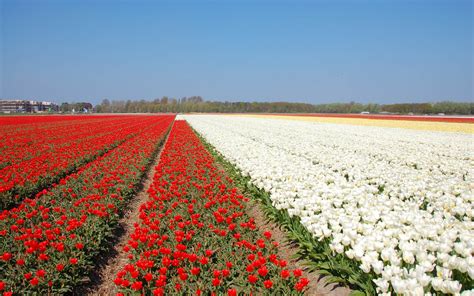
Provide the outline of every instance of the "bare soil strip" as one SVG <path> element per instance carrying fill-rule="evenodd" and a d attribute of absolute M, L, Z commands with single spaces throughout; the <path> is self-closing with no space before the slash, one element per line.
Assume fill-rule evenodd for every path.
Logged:
<path fill-rule="evenodd" d="M 173 125 L 172 125 L 157 154 L 151 166 L 142 183 L 142 189 L 129 204 L 125 214 L 120 221 L 119 233 L 117 233 L 117 238 L 104 263 L 99 265 L 101 266 L 94 277 L 90 286 L 80 294 L 85 295 L 114 295 L 118 292 L 113 281 L 116 277 L 116 275 L 128 262 L 128 254 L 122 251 L 134 229 L 134 224 L 139 222 L 139 211 L 140 207 L 148 198 L 148 194 L 147 192 L 151 185 L 156 171 L 155 169 L 159 163 L 162 152 L 166 144 Z"/>

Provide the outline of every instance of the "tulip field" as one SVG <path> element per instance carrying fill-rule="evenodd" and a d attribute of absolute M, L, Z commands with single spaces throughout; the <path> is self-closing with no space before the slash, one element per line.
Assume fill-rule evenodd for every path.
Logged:
<path fill-rule="evenodd" d="M 466 133 L 442 131 L 447 123 L 439 125 L 440 130 L 430 131 L 403 128 L 404 122 L 397 128 L 312 122 L 304 118 L 297 120 L 283 120 L 265 116 L 187 115 L 185 119 L 252 184 L 261 191 L 268 193 L 268 201 L 273 208 L 267 212 L 295 233 L 294 238 L 300 241 L 304 257 L 310 260 L 314 269 L 326 271 L 364 290 L 379 294 L 423 295 L 427 293 L 446 294 L 472 294 L 474 273 L 474 141 L 472 124 Z M 302 230 L 290 223 L 297 223 L 303 226 Z"/>
<path fill-rule="evenodd" d="M 104 248 L 104 244 L 111 235 L 119 217 L 119 213 L 128 200 L 134 196 L 142 176 L 149 162 L 173 121 L 174 116 L 151 116 L 149 117 L 109 118 L 121 127 L 126 120 L 130 126 L 135 126 L 133 132 L 130 128 L 114 129 L 113 124 L 107 125 L 100 121 L 108 119 L 92 117 L 93 125 L 108 126 L 109 137 L 104 138 L 105 143 L 109 143 L 114 139 L 120 139 L 116 146 L 45 189 L 27 198 L 17 206 L 0 212 L 0 290 L 7 294 L 11 292 L 15 295 L 39 294 L 63 294 L 72 290 L 71 288 L 82 283 L 92 267 L 94 256 Z M 60 126 L 71 124 L 77 129 L 81 129 L 81 119 L 73 122 L 57 122 Z M 39 128 L 34 124 L 14 125 L 20 130 Z M 59 135 L 67 142 L 70 138 L 65 134 Z M 14 127 L 7 124 L 6 128 L 16 132 Z M 87 126 L 89 118 L 84 118 L 86 128 L 94 129 Z M 25 165 L 29 164 L 27 155 L 20 155 L 26 159 Z M 31 133 L 22 137 L 36 138 Z M 83 146 L 81 141 L 71 146 Z M 96 143 L 97 147 L 103 147 L 104 143 Z M 18 149 L 28 149 L 25 144 Z M 39 144 L 48 140 L 40 139 Z M 74 164 L 74 159 L 64 159 L 70 161 Z M 28 138 L 25 142 L 35 141 Z M 100 133 L 105 133 L 100 126 Z M 78 154 L 79 159 L 85 157 Z"/>
<path fill-rule="evenodd" d="M 301 270 L 288 270 L 287 263 L 274 253 L 279 244 L 273 241 L 269 232 L 260 233 L 252 219 L 246 215 L 244 205 L 248 199 L 240 195 L 225 174 L 216 167 L 213 159 L 185 121 L 176 121 L 162 155 L 152 185 L 149 190 L 149 200 L 140 207 L 140 221 L 123 251 L 130 253 L 130 261 L 117 275 L 115 281 L 124 295 L 139 291 L 155 295 L 168 295 L 172 294 L 197 295 L 211 291 L 216 295 L 236 295 L 242 292 L 259 295 L 263 294 L 296 295 L 303 291 L 308 282 L 307 278 L 301 277 Z"/>
<path fill-rule="evenodd" d="M 122 251 L 129 254 L 129 261 L 116 276 L 117 295 L 149 295 L 190 294 L 237 295 L 243 291 L 256 294 L 282 293 L 286 295 L 302 295 L 309 282 L 300 269 L 290 269 L 285 261 L 276 254 L 278 242 L 272 240 L 272 233 L 258 230 L 253 218 L 245 214 L 245 204 L 248 199 L 239 193 L 225 173 L 217 169 L 211 156 L 185 121 L 174 122 L 174 116 L 158 116 L 100 116 L 63 118 L 57 117 L 33 117 L 5 118 L 2 127 L 3 195 L 0 216 L 0 290 L 4 295 L 48 295 L 69 294 L 90 281 L 91 272 L 96 268 L 95 259 L 109 251 L 107 246 L 112 240 L 124 210 L 137 193 L 143 176 L 168 134 L 169 138 L 162 153 L 152 184 L 148 191 L 149 200 L 140 207 L 139 221 Z"/>
<path fill-rule="evenodd" d="M 18 122 L 6 123 L 0 130 L 0 210 L 10 207 L 16 204 L 26 197 L 30 197 L 34 193 L 47 188 L 52 184 L 81 166 L 135 135 L 152 124 L 157 119 L 129 117 L 111 117 L 101 116 L 79 120 L 69 120 L 45 122 L 38 116 L 39 122 L 35 122 L 34 117 L 31 123 L 26 124 L 22 123 L 23 117 Z"/>
<path fill-rule="evenodd" d="M 143 115 L 5 116 L 0 118 L 0 295 L 139 295 L 313 295 L 314 274 L 325 276 L 325 284 L 335 283 L 358 295 L 474 295 L 474 125 L 471 119 L 413 120 L 349 116 L 221 115 L 202 114 L 168 115 Z M 276 235 L 257 221 L 263 217 L 286 235 L 284 239 Z M 118 264 L 110 276 L 99 273 L 108 264 Z M 282 246 L 289 243 L 296 253 L 291 259 Z M 261 217 L 249 209 L 257 205 Z M 112 252 L 113 245 L 120 245 L 117 255 Z M 102 262 L 98 258 L 124 258 Z M 123 223 L 131 226 L 120 232 Z"/>

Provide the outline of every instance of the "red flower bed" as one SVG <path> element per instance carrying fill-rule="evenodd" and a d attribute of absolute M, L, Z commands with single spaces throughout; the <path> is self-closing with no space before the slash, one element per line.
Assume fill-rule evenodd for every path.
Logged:
<path fill-rule="evenodd" d="M 289 295 L 302 293 L 308 283 L 307 279 L 302 277 L 301 270 L 288 270 L 286 262 L 277 257 L 278 243 L 272 240 L 270 232 L 261 233 L 253 219 L 245 214 L 245 203 L 249 200 L 238 193 L 231 180 L 215 166 L 214 160 L 185 121 L 176 121 L 162 154 L 153 183 L 149 190 L 149 200 L 140 207 L 140 222 L 135 225 L 135 229 L 123 251 L 129 253 L 129 263 L 117 275 L 115 282 L 121 294 L 154 295 L 221 295 L 254 294 Z"/>
<path fill-rule="evenodd" d="M 18 207 L 0 212 L 0 291 L 7 295 L 11 292 L 16 295 L 29 295 L 35 293 L 39 295 L 63 294 L 87 280 L 88 273 L 94 264 L 93 260 L 100 252 L 105 250 L 106 245 L 118 223 L 121 212 L 127 202 L 137 191 L 140 180 L 170 125 L 174 121 L 174 116 L 161 116 L 141 129 L 139 133 L 81 168 L 75 173 L 68 176 L 48 190 L 42 191 L 36 199 L 26 199 Z"/>
<path fill-rule="evenodd" d="M 21 119 L 25 120 L 29 117 L 19 117 L 17 124 L 3 125 L 0 131 L 0 209 L 8 208 L 17 204 L 24 198 L 28 197 L 49 186 L 71 172 L 141 131 L 149 125 L 160 119 L 155 116 L 114 116 L 100 117 L 84 116 L 72 121 L 58 121 L 56 116 L 44 116 L 39 123 L 21 124 Z M 53 121 L 50 123 L 43 121 L 49 118 Z"/>

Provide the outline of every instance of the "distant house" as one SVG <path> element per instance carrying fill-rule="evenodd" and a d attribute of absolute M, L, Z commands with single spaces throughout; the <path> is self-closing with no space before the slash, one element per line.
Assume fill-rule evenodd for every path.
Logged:
<path fill-rule="evenodd" d="M 49 112 L 53 111 L 55 112 L 59 110 L 59 106 L 51 102 L 43 101 L 18 100 L 17 100 L 0 100 L 0 113 L 36 113 Z"/>
<path fill-rule="evenodd" d="M 364 111 L 360 112 L 360 114 L 369 114 L 371 113 L 367 111 Z"/>
<path fill-rule="evenodd" d="M 27 112 L 28 107 L 28 101 L 18 100 L 0 100 L 0 112 L 5 113 L 20 113 Z"/>

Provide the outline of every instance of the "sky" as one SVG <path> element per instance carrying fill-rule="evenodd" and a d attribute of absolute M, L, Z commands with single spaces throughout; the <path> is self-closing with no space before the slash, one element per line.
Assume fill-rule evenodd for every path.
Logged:
<path fill-rule="evenodd" d="M 152 99 L 163 96 L 176 97 L 199 95 L 208 100 L 249 101 L 292 101 L 313 103 L 346 102 L 353 101 L 365 103 L 431 102 L 446 100 L 470 101 L 474 99 L 473 68 L 473 1 L 451 0 L 409 0 L 264 1 L 156 1 L 68 0 L 56 1 L 34 0 L 27 1 L 0 0 L 0 98 L 39 99 L 61 102 L 86 101 L 98 103 L 103 99 Z"/>

